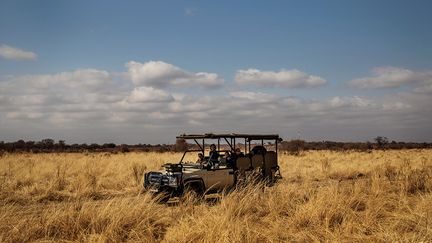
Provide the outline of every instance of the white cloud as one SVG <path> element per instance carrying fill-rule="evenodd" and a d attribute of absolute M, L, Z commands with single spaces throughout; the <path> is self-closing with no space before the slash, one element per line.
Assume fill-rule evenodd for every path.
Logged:
<path fill-rule="evenodd" d="M 257 69 L 249 69 L 245 70 L 238 70 L 235 76 L 235 80 L 238 84 L 245 85 L 255 85 L 261 87 L 269 87 L 292 88 L 304 88 L 320 86 L 326 84 L 327 82 L 326 80 L 318 76 L 310 75 L 295 69 L 293 70 L 282 70 L 278 72 L 270 71 L 261 71 Z"/>
<path fill-rule="evenodd" d="M 261 92 L 241 91 L 237 91 L 233 92 L 230 92 L 230 96 L 236 99 L 244 99 L 255 102 L 261 102 L 259 103 L 266 102 L 275 102 L 278 98 L 278 96 L 274 94 L 265 93 Z"/>
<path fill-rule="evenodd" d="M 425 84 L 414 89 L 414 92 L 423 93 L 427 93 L 432 94 L 432 82 L 428 83 L 430 84 Z"/>
<path fill-rule="evenodd" d="M 349 84 L 354 87 L 365 89 L 384 88 L 396 88 L 400 87 L 404 85 L 417 85 L 421 86 L 426 85 L 432 85 L 432 71 L 427 71 L 423 72 L 419 71 L 414 71 L 407 69 L 395 67 L 377 67 L 372 70 L 372 76 L 370 77 L 360 78 L 349 81 Z"/>
<path fill-rule="evenodd" d="M 396 101 L 396 102 L 387 103 L 383 103 L 382 106 L 383 110 L 393 110 L 397 111 L 398 110 L 402 110 L 400 111 L 406 110 L 411 108 L 411 105 L 405 103 L 400 101 Z"/>
<path fill-rule="evenodd" d="M 60 121 L 65 122 L 72 122 L 80 119 L 102 117 L 94 114 L 100 114 L 109 111 L 112 105 L 122 100 L 127 93 L 125 88 L 120 82 L 116 82 L 111 74 L 105 70 L 89 69 L 79 69 L 74 71 L 42 75 L 27 75 L 12 77 L 7 77 L 0 82 L 0 97 L 4 98 L 5 105 L 0 106 L 0 110 L 7 112 L 6 116 L 9 118 L 35 120 L 45 120 L 48 122 Z"/>
<path fill-rule="evenodd" d="M 98 92 L 102 90 L 106 90 L 112 88 L 113 82 L 111 74 L 105 70 L 89 69 L 79 69 L 69 72 L 63 72 L 54 74 L 40 75 L 25 75 L 16 77 L 12 77 L 0 83 L 0 87 L 5 90 L 9 90 L 11 92 L 27 93 L 54 92 L 58 92 L 67 91 L 71 93 L 78 91 L 91 91 Z"/>
<path fill-rule="evenodd" d="M 310 98 L 287 96 L 270 92 L 241 90 L 221 92 L 182 92 L 178 89 L 175 93 L 157 87 L 143 86 L 141 82 L 135 83 L 127 77 L 119 76 L 105 70 L 89 69 L 80 69 L 75 71 L 41 75 L 28 75 L 12 77 L 0 77 L 0 133 L 5 140 L 14 139 L 27 134 L 37 134 L 32 137 L 65 139 L 69 142 L 74 139 L 78 141 L 98 141 L 102 139 L 118 142 L 121 137 L 123 142 L 139 142 L 143 143 L 166 142 L 175 135 L 185 132 L 231 132 L 278 133 L 287 138 L 301 130 L 307 139 L 348 139 L 358 141 L 364 141 L 380 135 L 391 137 L 408 137 L 412 140 L 430 139 L 427 132 L 431 130 L 432 108 L 432 96 L 426 92 L 402 92 L 379 97 L 359 96 L 341 96 L 337 95 L 327 98 Z M 155 79 L 170 73 L 178 76 L 176 68 L 168 64 L 167 69 L 160 72 L 150 72 Z M 174 85 L 168 81 L 167 86 Z M 412 132 L 418 132 L 411 137 Z"/>
<path fill-rule="evenodd" d="M 217 102 L 211 98 L 213 97 L 188 97 L 183 99 L 178 99 L 174 102 L 170 103 L 169 108 L 170 111 L 175 112 L 205 112 L 210 110 L 216 106 L 212 102 Z"/>
<path fill-rule="evenodd" d="M 37 54 L 34 54 L 36 53 L 30 51 L 26 51 L 16 48 L 6 45 L 2 44 L 1 46 L 0 44 L 0 56 L 4 57 L 3 58 L 15 60 L 33 60 L 37 59 Z"/>
<path fill-rule="evenodd" d="M 167 86 L 186 87 L 195 86 L 208 88 L 221 86 L 225 82 L 216 73 L 199 72 L 195 73 L 184 70 L 171 64 L 160 61 L 151 61 L 143 63 L 131 61 L 124 65 L 128 68 L 128 72 L 133 83 L 138 86 L 148 86 L 160 88 L 169 87 Z"/>
<path fill-rule="evenodd" d="M 150 87 L 138 87 L 133 90 L 131 94 L 128 98 L 127 100 L 130 102 L 134 103 L 159 102 L 169 102 L 174 101 L 174 100 L 173 96 L 168 93 L 168 92 Z"/>
<path fill-rule="evenodd" d="M 344 107 L 360 107 L 362 108 L 367 107 L 371 107 L 375 104 L 372 100 L 362 97 L 357 96 L 349 97 L 342 97 L 336 96 L 332 98 L 329 101 L 330 106 L 335 108 Z"/>

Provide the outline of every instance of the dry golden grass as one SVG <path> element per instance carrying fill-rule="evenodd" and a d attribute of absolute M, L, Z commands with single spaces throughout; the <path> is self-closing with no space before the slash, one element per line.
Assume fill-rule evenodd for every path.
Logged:
<path fill-rule="evenodd" d="M 5 154 L 0 159 L 0 242 L 47 241 L 75 241 L 106 242 L 131 241 L 150 242 L 155 241 L 178 242 L 252 242 L 327 241 L 356 242 L 372 241 L 391 242 L 397 241 L 432 242 L 432 150 L 406 150 L 402 151 L 375 151 L 371 153 L 347 152 L 305 152 L 300 156 L 280 155 L 279 160 L 284 179 L 273 188 L 249 187 L 223 195 L 219 201 L 209 200 L 198 203 L 186 200 L 174 205 L 159 204 L 149 195 L 141 191 L 143 171 L 158 169 L 164 162 L 176 162 L 181 155 L 174 153 L 79 154 Z"/>

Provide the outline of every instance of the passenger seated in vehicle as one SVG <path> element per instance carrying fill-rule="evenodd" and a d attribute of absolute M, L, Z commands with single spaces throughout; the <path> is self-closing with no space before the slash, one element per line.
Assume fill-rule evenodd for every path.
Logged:
<path fill-rule="evenodd" d="M 220 164 L 220 166 L 227 166 L 228 160 L 230 157 L 230 153 L 227 151 L 225 151 L 223 156 L 221 157 L 219 162 Z"/>
<path fill-rule="evenodd" d="M 231 156 L 229 151 L 225 151 L 223 158 L 226 160 L 230 159 Z"/>
<path fill-rule="evenodd" d="M 215 144 L 211 144 L 210 146 L 209 159 L 209 163 L 210 167 L 218 167 L 219 161 L 219 154 L 216 150 L 216 146 Z"/>
<path fill-rule="evenodd" d="M 243 151 L 242 153 L 240 149 L 241 148 L 236 148 L 235 151 L 235 156 L 236 158 L 243 157 L 244 157 Z"/>
<path fill-rule="evenodd" d="M 236 162 L 238 158 L 243 157 L 244 157 L 244 155 L 241 151 L 240 148 L 236 148 L 235 150 L 231 152 L 230 159 L 227 163 L 230 168 L 238 169 L 236 167 Z"/>
<path fill-rule="evenodd" d="M 225 156 L 226 164 L 228 168 L 234 168 L 235 166 L 235 160 L 236 162 L 235 156 L 234 154 L 227 151 L 226 153 L 225 151 Z"/>

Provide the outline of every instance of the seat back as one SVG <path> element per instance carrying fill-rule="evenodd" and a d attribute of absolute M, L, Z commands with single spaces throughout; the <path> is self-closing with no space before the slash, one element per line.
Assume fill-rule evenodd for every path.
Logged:
<path fill-rule="evenodd" d="M 261 168 L 262 170 L 264 163 L 264 156 L 259 154 L 255 154 L 257 155 L 253 155 L 251 159 L 251 162 L 253 169 L 256 169 Z"/>
<path fill-rule="evenodd" d="M 277 170 L 278 164 L 277 160 L 277 156 L 276 152 L 272 151 L 268 151 L 265 156 L 264 169 L 265 176 L 271 180 L 273 180 L 275 171 Z"/>
<path fill-rule="evenodd" d="M 237 158 L 236 163 L 236 167 L 239 169 L 237 170 L 243 171 L 248 170 L 251 166 L 251 162 L 249 158 L 247 157 L 239 157 L 241 158 Z"/>
<path fill-rule="evenodd" d="M 272 151 L 268 151 L 265 156 L 265 168 L 274 168 L 278 166 L 277 157 L 277 156 L 276 152 Z"/>

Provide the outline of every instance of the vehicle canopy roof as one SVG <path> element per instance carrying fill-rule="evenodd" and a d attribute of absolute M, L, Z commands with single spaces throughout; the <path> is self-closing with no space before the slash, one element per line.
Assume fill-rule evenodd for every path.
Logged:
<path fill-rule="evenodd" d="M 206 139 L 235 138 L 243 138 L 249 141 L 254 140 L 271 140 L 282 141 L 282 138 L 278 137 L 280 136 L 276 134 L 238 134 L 234 133 L 226 134 L 222 134 L 206 133 L 204 134 L 183 134 L 179 136 L 175 137 L 178 139 L 186 139 L 184 140 L 191 139 Z"/>

